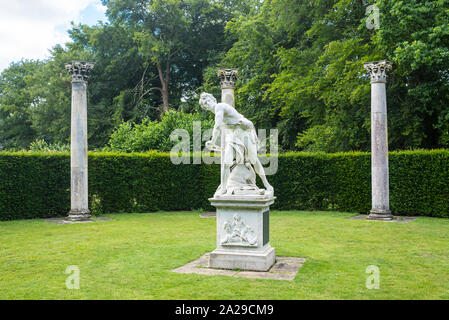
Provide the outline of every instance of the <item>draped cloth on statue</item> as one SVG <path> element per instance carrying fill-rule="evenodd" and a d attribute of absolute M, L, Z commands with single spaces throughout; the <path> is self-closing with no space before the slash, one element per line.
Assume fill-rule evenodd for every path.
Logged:
<path fill-rule="evenodd" d="M 251 158 L 256 154 L 259 143 L 255 130 L 253 127 L 246 128 L 243 124 L 238 124 L 234 125 L 226 125 L 223 130 L 224 138 L 224 163 L 230 167 L 230 172 L 225 183 L 227 194 L 246 194 L 250 193 L 255 194 L 263 194 L 263 190 L 260 190 L 256 185 L 256 173 L 252 165 L 252 163 L 256 160 Z"/>

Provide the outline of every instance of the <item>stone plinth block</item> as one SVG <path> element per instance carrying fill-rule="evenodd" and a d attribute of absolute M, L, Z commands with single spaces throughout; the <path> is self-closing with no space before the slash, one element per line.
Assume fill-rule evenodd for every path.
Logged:
<path fill-rule="evenodd" d="M 307 260 L 305 258 L 291 257 L 277 257 L 274 266 L 268 271 L 251 271 L 229 270 L 218 269 L 210 268 L 210 253 L 207 253 L 198 259 L 176 269 L 172 272 L 186 274 L 215 275 L 256 279 L 286 280 L 290 281 L 294 280 L 299 270 Z"/>
<path fill-rule="evenodd" d="M 275 197 L 259 196 L 221 196 L 210 199 L 212 206 L 217 207 L 217 248 L 210 255 L 210 268 L 235 269 L 257 271 L 266 271 L 270 269 L 275 262 L 275 250 L 270 246 L 269 231 L 269 206 L 274 203 Z"/>

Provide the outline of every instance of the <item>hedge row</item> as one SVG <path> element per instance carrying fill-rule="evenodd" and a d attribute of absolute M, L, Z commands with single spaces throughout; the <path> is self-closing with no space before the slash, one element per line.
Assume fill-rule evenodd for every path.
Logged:
<path fill-rule="evenodd" d="M 325 210 L 329 209 L 350 212 L 368 213 L 371 208 L 371 158 L 369 153 L 306 154 L 296 153 L 279 155 L 279 172 L 271 178 L 273 182 L 278 199 L 276 208 L 283 209 L 306 209 Z M 432 150 L 430 151 L 412 151 L 390 152 L 389 157 L 390 209 L 396 215 L 420 215 L 449 218 L 449 150 Z"/>
<path fill-rule="evenodd" d="M 89 186 L 90 208 L 94 213 L 141 212 L 172 210 L 211 209 L 208 200 L 214 193 L 219 183 L 219 165 L 173 165 L 168 154 L 152 152 L 144 154 L 89 153 Z M 371 203 L 370 153 L 341 153 L 335 154 L 313 153 L 287 153 L 279 156 L 277 174 L 267 177 L 274 187 L 277 198 L 273 209 L 333 210 L 368 213 Z M 70 208 L 70 156 L 66 153 L 27 153 L 0 153 L 0 220 L 52 217 L 64 215 Z M 422 215 L 449 218 L 449 150 L 434 150 L 427 151 L 390 152 L 390 207 L 395 215 Z"/>

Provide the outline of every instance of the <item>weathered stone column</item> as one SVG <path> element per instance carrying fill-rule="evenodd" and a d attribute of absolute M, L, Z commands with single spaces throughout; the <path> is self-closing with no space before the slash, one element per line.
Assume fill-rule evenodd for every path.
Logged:
<path fill-rule="evenodd" d="M 84 62 L 74 61 L 64 67 L 72 76 L 72 94 L 71 117 L 71 209 L 67 218 L 68 220 L 77 221 L 89 220 L 91 216 L 88 206 L 88 164 L 87 125 L 87 83 L 89 72 L 93 68 L 93 64 Z"/>
<path fill-rule="evenodd" d="M 392 66 L 390 62 L 384 60 L 366 63 L 364 65 L 365 69 L 370 73 L 371 79 L 371 144 L 372 200 L 372 208 L 367 219 L 376 220 L 392 220 L 393 217 L 390 211 L 389 202 L 389 179 L 388 156 L 388 141 L 387 118 L 386 85 L 387 71 L 391 70 Z"/>
<path fill-rule="evenodd" d="M 234 92 L 235 86 L 236 80 L 237 82 L 238 71 L 234 69 L 225 69 L 223 70 L 219 70 L 218 73 L 218 77 L 220 78 L 222 91 L 222 102 L 227 103 L 234 107 L 235 109 L 235 97 Z"/>
<path fill-rule="evenodd" d="M 218 71 L 218 76 L 220 80 L 222 90 L 221 101 L 223 103 L 227 103 L 235 108 L 235 84 L 237 80 L 238 70 L 234 69 L 222 69 Z M 223 161 L 224 157 L 224 150 L 222 150 L 221 161 L 221 176 L 220 187 L 223 183 L 224 179 L 224 165 Z M 221 140 L 220 146 L 224 146 L 225 128 L 222 128 L 220 142 Z"/>

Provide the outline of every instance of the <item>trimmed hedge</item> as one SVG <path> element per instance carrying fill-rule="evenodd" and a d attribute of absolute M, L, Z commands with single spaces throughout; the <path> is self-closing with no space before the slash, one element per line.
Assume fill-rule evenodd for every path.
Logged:
<path fill-rule="evenodd" d="M 141 154 L 106 153 L 90 152 L 89 157 L 89 186 L 90 208 L 94 213 L 141 212 L 172 210 L 211 209 L 208 198 L 212 196 L 219 183 L 219 165 L 172 165 L 169 154 L 153 152 Z M 371 207 L 370 153 L 287 153 L 279 156 L 278 172 L 268 178 L 274 187 L 277 198 L 273 209 L 333 210 L 368 213 Z M 68 153 L 25 153 L 0 153 L 0 220 L 53 217 L 66 214 L 70 208 L 70 157 Z M 390 207 L 395 215 L 423 215 L 437 217 L 449 217 L 449 150 L 433 150 L 429 151 L 413 151 L 391 152 L 389 156 L 390 172 Z"/>

